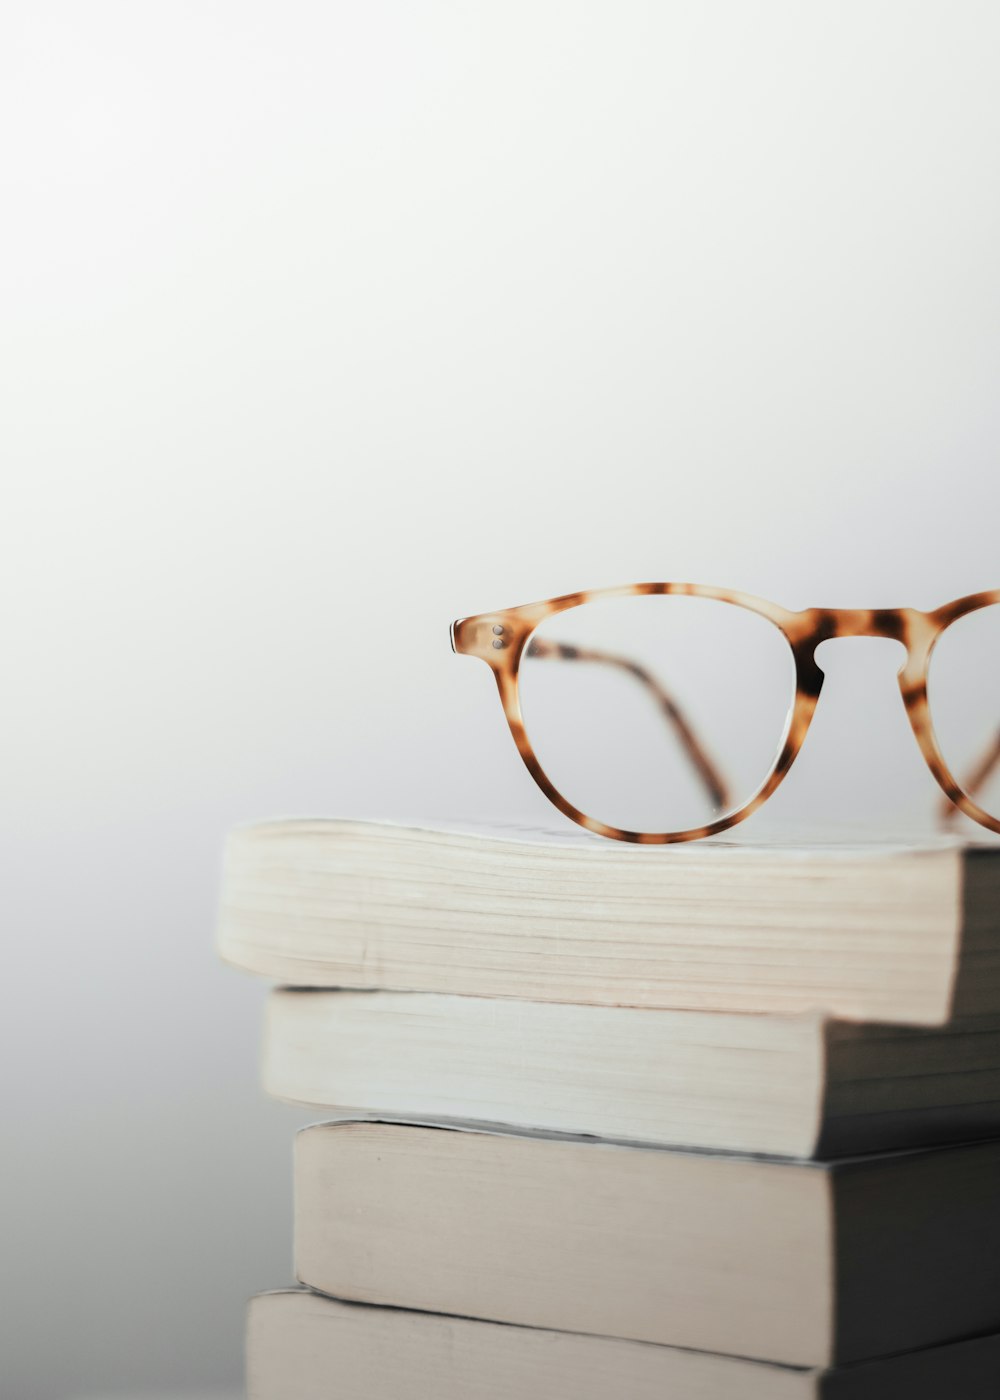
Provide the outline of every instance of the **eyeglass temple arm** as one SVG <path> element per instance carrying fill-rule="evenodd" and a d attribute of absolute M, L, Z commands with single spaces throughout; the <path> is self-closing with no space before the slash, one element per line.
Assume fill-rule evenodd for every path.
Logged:
<path fill-rule="evenodd" d="M 1000 763 L 1000 729 L 998 729 L 993 739 L 984 750 L 961 784 L 962 791 L 970 798 L 974 798 Z M 947 823 L 955 818 L 959 810 L 949 799 L 945 798 L 941 804 L 940 818 Z"/>
<path fill-rule="evenodd" d="M 535 638 L 530 641 L 526 654 L 531 657 L 588 662 L 612 666 L 625 671 L 639 681 L 648 691 L 673 728 L 692 764 L 710 797 L 720 810 L 726 810 L 731 804 L 728 786 L 703 744 L 699 740 L 679 705 L 653 675 L 641 665 L 627 658 L 599 650 Z"/>

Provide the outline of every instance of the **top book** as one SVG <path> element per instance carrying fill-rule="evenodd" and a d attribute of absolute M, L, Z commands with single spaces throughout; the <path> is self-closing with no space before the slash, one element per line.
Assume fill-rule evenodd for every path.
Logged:
<path fill-rule="evenodd" d="M 377 822 L 296 819 L 236 829 L 228 841 L 218 937 L 222 957 L 236 965 L 292 986 L 419 991 L 588 1004 L 786 1014 L 809 1012 L 847 1019 L 934 1025 L 953 1017 L 1000 1013 L 1000 846 L 966 846 L 956 843 L 785 846 L 711 843 L 663 848 L 618 846 L 553 835 L 432 830 Z"/>

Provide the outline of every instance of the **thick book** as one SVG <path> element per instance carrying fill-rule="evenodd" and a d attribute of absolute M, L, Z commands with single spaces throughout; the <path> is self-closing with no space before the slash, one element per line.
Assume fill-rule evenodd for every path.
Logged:
<path fill-rule="evenodd" d="M 656 1008 L 787 1013 L 810 1011 L 855 1020 L 939 1025 L 952 1016 L 1000 1014 L 1000 846 L 971 848 L 947 842 L 926 846 L 817 846 L 800 848 L 702 842 L 668 848 L 634 847 L 589 838 L 500 837 L 362 821 L 284 821 L 236 830 L 227 844 L 218 938 L 223 957 L 243 968 L 291 985 L 402 990 Z"/>
<path fill-rule="evenodd" d="M 910 1028 L 826 1021 L 813 1015 L 775 1016 L 555 1004 L 422 993 L 278 990 L 268 1000 L 263 1051 L 263 1087 L 275 1097 L 351 1116 L 366 1115 L 434 1124 L 458 1120 L 634 1141 L 797 1157 L 836 1156 L 1000 1134 L 1000 1018 L 980 1018 L 937 1028 Z"/>
<path fill-rule="evenodd" d="M 353 1122 L 317 1125 L 297 1134 L 295 1177 L 295 1257 L 298 1282 L 341 1299 L 688 1348 L 806 1367 L 831 1367 L 918 1349 L 1000 1329 L 1000 1142 L 856 1158 L 824 1164 L 392 1124 Z"/>
<path fill-rule="evenodd" d="M 250 1301 L 247 1332 L 247 1400 L 488 1400 L 725 1400 L 946 1400 L 995 1400 L 1000 1393 L 1000 1336 L 989 1336 L 842 1369 L 794 1368 L 655 1345 L 338 1302 L 302 1290 L 264 1294 Z"/>

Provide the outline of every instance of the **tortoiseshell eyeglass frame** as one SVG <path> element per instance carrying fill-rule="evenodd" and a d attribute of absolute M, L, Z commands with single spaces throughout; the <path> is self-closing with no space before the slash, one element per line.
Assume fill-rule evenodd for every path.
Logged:
<path fill-rule="evenodd" d="M 796 612 L 739 591 L 680 583 L 644 583 L 568 594 L 550 600 L 459 619 L 450 627 L 453 651 L 482 659 L 493 669 L 508 725 L 525 766 L 546 797 L 570 819 L 602 837 L 642 844 L 686 842 L 723 832 L 746 819 L 772 795 L 788 772 L 805 739 L 825 678 L 815 659 L 816 648 L 829 638 L 883 637 L 901 641 L 908 655 L 899 673 L 899 686 L 910 723 L 925 761 L 948 800 L 946 814 L 959 810 L 989 830 L 1000 834 L 1000 821 L 981 808 L 972 798 L 1000 763 L 1000 732 L 961 785 L 949 771 L 934 734 L 927 697 L 927 675 L 932 652 L 943 631 L 959 618 L 1000 602 L 1000 590 L 970 594 L 928 613 L 912 609 L 849 610 L 813 608 Z M 754 612 L 772 622 L 788 641 L 794 658 L 796 690 L 785 738 L 769 775 L 746 804 L 705 825 L 675 832 L 636 832 L 608 825 L 575 808 L 553 785 L 535 755 L 523 721 L 518 688 L 519 665 L 535 629 L 544 619 L 596 600 L 652 595 L 688 596 L 719 601 Z M 643 668 L 623 657 L 589 651 L 545 640 L 533 642 L 532 655 L 604 662 L 627 670 L 654 693 L 716 805 L 726 806 L 725 786 L 679 708 Z"/>

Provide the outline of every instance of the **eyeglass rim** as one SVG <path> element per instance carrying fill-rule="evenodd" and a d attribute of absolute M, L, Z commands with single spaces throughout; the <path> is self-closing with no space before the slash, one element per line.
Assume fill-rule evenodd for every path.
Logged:
<path fill-rule="evenodd" d="M 1000 589 L 968 594 L 928 612 L 911 608 L 875 609 L 808 608 L 797 612 L 745 592 L 712 586 L 672 582 L 650 582 L 573 592 L 547 600 L 456 619 L 450 630 L 452 650 L 484 660 L 493 670 L 503 711 L 518 752 L 534 782 L 553 805 L 575 823 L 600 836 L 632 844 L 657 845 L 687 842 L 722 833 L 748 818 L 763 805 L 783 781 L 801 749 L 817 706 L 825 675 L 813 655 L 823 640 L 854 636 L 888 637 L 903 643 L 907 660 L 897 675 L 903 703 L 921 754 L 949 804 L 987 829 L 1000 835 L 1000 821 L 976 803 L 952 774 L 940 748 L 931 719 L 927 690 L 929 664 L 937 640 L 958 619 L 1000 602 Z M 783 743 L 767 776 L 745 804 L 710 823 L 678 832 L 639 832 L 607 824 L 575 807 L 550 780 L 532 747 L 521 712 L 518 672 L 527 642 L 543 620 L 590 602 L 634 596 L 688 596 L 722 602 L 761 615 L 779 628 L 791 648 L 795 670 L 795 693 Z"/>

